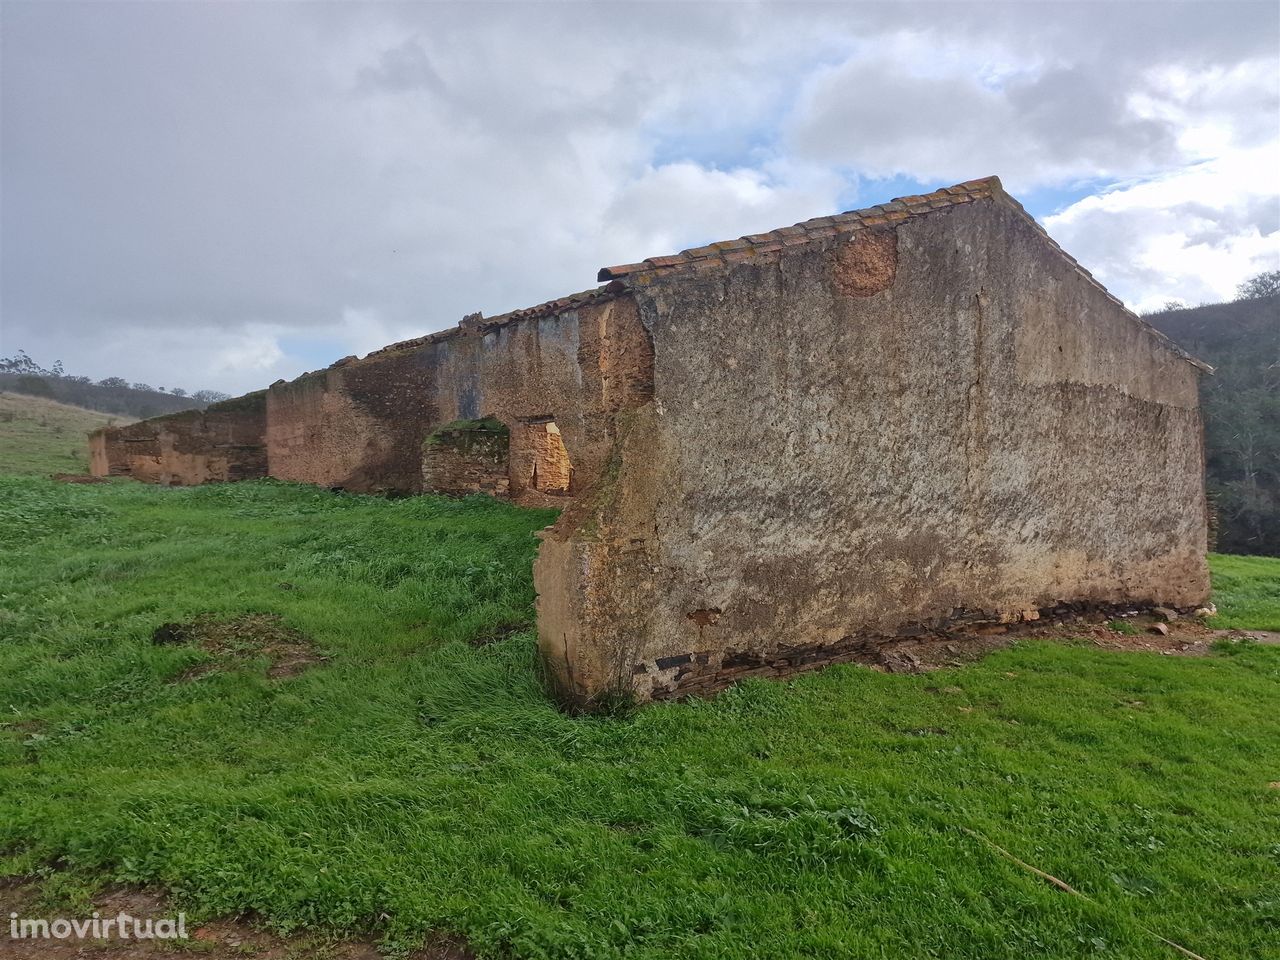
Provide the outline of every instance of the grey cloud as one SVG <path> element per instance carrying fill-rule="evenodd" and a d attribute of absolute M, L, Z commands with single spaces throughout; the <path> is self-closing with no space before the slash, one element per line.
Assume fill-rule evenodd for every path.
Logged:
<path fill-rule="evenodd" d="M 384 51 L 375 65 L 362 68 L 358 73 L 357 88 L 362 91 L 387 90 L 395 92 L 419 90 L 440 93 L 446 92 L 447 87 L 416 37 L 411 37 L 400 44 Z"/>
<path fill-rule="evenodd" d="M 1256 200 L 1238 208 L 1214 208 L 1202 203 L 1183 203 L 1169 207 L 1166 212 L 1169 218 L 1174 222 L 1194 225 L 1187 234 L 1187 243 L 1194 245 L 1213 246 L 1250 231 L 1256 231 L 1264 236 L 1280 231 L 1280 199 L 1274 198 L 1267 202 Z"/>
<path fill-rule="evenodd" d="M 1107 30 L 1097 29 L 1097 6 L 752 5 L 198 4 L 36 4 L 0 3 L 0 188 L 0 353 L 23 348 L 87 373 L 153 381 L 184 364 L 192 385 L 246 387 L 317 364 L 310 355 L 275 357 L 271 345 L 320 338 L 345 352 L 446 326 L 476 308 L 493 313 L 591 285 L 598 266 L 826 213 L 858 176 L 898 172 L 937 182 L 994 172 L 1030 183 L 1147 172 L 1184 162 L 1173 146 L 1177 120 L 1137 117 L 1128 104 L 1161 65 L 1231 69 L 1252 60 L 1274 66 L 1278 29 L 1267 6 L 1182 5 L 1173 17 L 1154 5 L 1108 6 Z M 1244 74 L 1196 94 L 1184 109 L 1265 140 L 1267 91 Z M 202 376 L 204 354 L 263 360 L 238 380 L 228 363 Z M 979 79 L 980 68 L 1018 67 L 1002 84 Z"/>
<path fill-rule="evenodd" d="M 1154 166 L 1168 163 L 1177 157 L 1177 132 L 1173 123 L 1134 116 L 1125 103 L 1132 86 L 1115 82 L 1117 77 L 1102 75 L 1087 66 L 1051 69 L 1032 79 L 1020 79 L 1009 84 L 1004 93 L 1011 115 L 1007 121 L 1025 134 L 1037 151 L 1048 157 L 1067 159 L 1086 158 L 1092 163 L 1121 169 L 1127 164 Z"/>

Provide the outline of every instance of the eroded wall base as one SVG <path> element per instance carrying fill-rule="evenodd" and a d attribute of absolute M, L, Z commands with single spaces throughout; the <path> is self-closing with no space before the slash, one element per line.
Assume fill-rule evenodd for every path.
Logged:
<path fill-rule="evenodd" d="M 960 655 L 985 631 L 1030 623 L 1040 626 L 1086 620 L 1097 622 L 1111 618 L 1147 612 L 1161 605 L 1153 603 L 1096 603 L 1081 601 L 1026 612 L 1018 617 L 977 612 L 959 618 L 922 625 L 909 625 L 892 635 L 872 633 L 843 637 L 834 642 L 785 645 L 773 650 L 714 648 L 633 664 L 633 694 L 641 699 L 662 700 L 711 695 L 750 678 L 778 679 L 841 664 L 860 663 L 889 669 L 910 668 L 910 663 L 896 663 L 892 650 L 905 641 L 925 639 L 948 640 Z M 1186 607 L 1174 612 L 1191 615 L 1196 607 Z"/>

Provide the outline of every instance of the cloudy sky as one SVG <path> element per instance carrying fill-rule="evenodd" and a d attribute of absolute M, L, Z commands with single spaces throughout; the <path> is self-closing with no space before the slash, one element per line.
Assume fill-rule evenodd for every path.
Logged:
<path fill-rule="evenodd" d="M 236 393 L 451 324 L 476 309 L 490 315 L 593 286 L 596 269 L 995 173 L 1073 254 L 1134 308 L 1229 298 L 1243 277 L 1280 266 L 1280 4 L 1256 3 L 785 4 L 677 3 L 69 3 L 2 0 L 0 25 L 0 355 L 24 349 L 47 365 L 62 358 L 69 372 Z"/>

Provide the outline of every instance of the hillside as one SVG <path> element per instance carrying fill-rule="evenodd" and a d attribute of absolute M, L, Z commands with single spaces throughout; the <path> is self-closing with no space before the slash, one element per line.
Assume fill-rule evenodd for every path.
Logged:
<path fill-rule="evenodd" d="M 225 394 L 212 391 L 200 391 L 190 396 L 169 393 L 141 384 L 131 385 L 120 378 L 110 378 L 95 382 L 86 377 L 66 376 L 47 370 L 20 372 L 0 369 L 0 391 L 51 400 L 89 410 L 110 414 L 130 420 L 144 419 L 190 409 L 202 409 L 210 402 L 226 398 Z"/>
<path fill-rule="evenodd" d="M 0 475 L 40 475 L 58 472 L 85 472 L 88 467 L 87 433 L 103 425 L 130 422 L 130 418 L 124 418 L 40 398 L 0 391 Z"/>
<path fill-rule="evenodd" d="M 1201 383 L 1205 423 L 1207 488 L 1218 517 L 1217 548 L 1223 552 L 1280 555 L 1280 296 L 1272 296 L 1163 312 L 1145 318 L 1181 345 L 1217 369 Z"/>

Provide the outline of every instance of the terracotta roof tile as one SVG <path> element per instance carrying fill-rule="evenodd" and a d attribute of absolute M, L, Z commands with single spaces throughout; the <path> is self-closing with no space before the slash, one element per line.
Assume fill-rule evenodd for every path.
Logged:
<path fill-rule="evenodd" d="M 644 270 L 647 268 L 645 263 L 641 262 L 616 266 L 610 269 L 617 275 L 620 276 Z"/>
<path fill-rule="evenodd" d="M 600 280 L 618 279 L 644 273 L 659 273 L 665 276 L 681 269 L 707 265 L 706 260 L 721 266 L 727 263 L 743 262 L 750 257 L 726 257 L 728 252 L 750 249 L 759 254 L 851 233 L 868 227 L 898 222 L 978 198 L 990 197 L 1000 187 L 994 177 L 942 189 L 930 194 L 902 198 L 877 206 L 818 218 L 775 230 L 689 249 L 675 255 L 650 258 L 640 264 L 627 264 L 600 270 Z"/>
<path fill-rule="evenodd" d="M 643 262 L 602 268 L 598 277 L 601 281 L 618 281 L 623 278 L 644 283 L 649 276 L 671 276 L 683 271 L 710 272 L 780 251 L 882 225 L 897 223 L 977 200 L 996 198 L 1011 204 L 1086 281 L 1096 286 L 1115 302 L 1121 303 L 1059 247 L 1017 201 L 1004 192 L 998 178 L 988 177 L 938 189 L 932 193 L 899 198 L 884 204 L 815 219 L 763 233 L 686 250 L 673 256 L 651 258 Z M 1202 369 L 1212 369 L 1178 347 L 1144 321 L 1130 313 L 1131 317 L 1181 356 Z"/>
<path fill-rule="evenodd" d="M 754 249 L 754 253 L 761 254 L 775 252 L 784 248 L 785 241 L 779 239 L 757 245 Z"/>
<path fill-rule="evenodd" d="M 686 254 L 682 253 L 680 254 L 665 256 L 659 256 L 646 259 L 645 264 L 654 267 L 676 266 L 684 262 L 687 258 Z"/>

